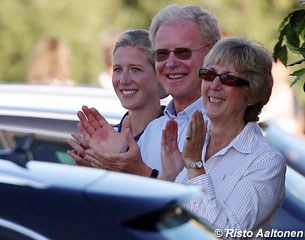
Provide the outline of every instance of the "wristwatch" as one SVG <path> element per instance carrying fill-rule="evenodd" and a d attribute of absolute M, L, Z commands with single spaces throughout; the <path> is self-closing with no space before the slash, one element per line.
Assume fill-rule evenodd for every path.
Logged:
<path fill-rule="evenodd" d="M 190 169 L 199 169 L 203 168 L 203 164 L 202 160 L 198 160 L 198 161 L 188 164 L 185 164 L 185 168 Z"/>

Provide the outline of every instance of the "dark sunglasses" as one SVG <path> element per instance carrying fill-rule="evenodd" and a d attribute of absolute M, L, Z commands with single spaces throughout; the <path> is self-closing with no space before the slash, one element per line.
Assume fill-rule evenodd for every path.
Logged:
<path fill-rule="evenodd" d="M 171 52 L 173 52 L 178 59 L 183 60 L 188 60 L 191 58 L 192 54 L 193 51 L 197 51 L 207 47 L 211 45 L 210 43 L 209 45 L 196 49 L 192 50 L 192 49 L 181 47 L 173 49 L 175 50 L 161 49 L 157 49 L 154 53 L 155 60 L 158 62 L 162 62 L 167 60 L 168 59 Z"/>
<path fill-rule="evenodd" d="M 246 80 L 232 75 L 226 74 L 218 74 L 218 73 L 214 71 L 209 69 L 201 68 L 199 71 L 199 77 L 204 80 L 207 81 L 213 81 L 218 75 L 220 79 L 220 80 L 223 85 L 232 86 L 249 86 L 249 82 Z"/>

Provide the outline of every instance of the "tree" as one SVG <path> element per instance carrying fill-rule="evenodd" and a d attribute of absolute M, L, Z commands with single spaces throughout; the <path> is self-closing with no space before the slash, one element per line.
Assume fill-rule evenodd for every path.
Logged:
<path fill-rule="evenodd" d="M 279 28 L 279 36 L 277 41 L 274 47 L 274 53 L 275 59 L 280 59 L 282 63 L 289 67 L 295 66 L 296 65 L 300 65 L 301 68 L 297 69 L 292 73 L 290 75 L 295 77 L 291 85 L 292 85 L 299 81 L 305 74 L 305 28 L 305 0 L 299 2 L 297 9 L 289 13 L 282 21 Z M 296 55 L 301 58 L 287 65 L 288 57 L 289 53 Z M 303 89 L 305 92 L 305 82 L 303 85 Z"/>

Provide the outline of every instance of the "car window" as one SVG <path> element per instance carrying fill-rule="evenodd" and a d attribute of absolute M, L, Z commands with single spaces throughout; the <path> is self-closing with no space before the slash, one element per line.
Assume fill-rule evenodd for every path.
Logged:
<path fill-rule="evenodd" d="M 53 162 L 57 163 L 70 164 L 74 165 L 75 163 L 73 159 L 65 152 L 71 148 L 69 145 L 64 142 L 56 142 L 48 140 L 38 139 L 34 139 L 31 146 L 30 145 L 30 150 L 33 156 L 34 160 L 36 160 L 48 162 Z"/>

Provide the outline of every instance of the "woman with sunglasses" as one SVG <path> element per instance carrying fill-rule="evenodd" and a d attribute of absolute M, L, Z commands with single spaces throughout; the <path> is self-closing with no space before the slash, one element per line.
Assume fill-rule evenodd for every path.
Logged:
<path fill-rule="evenodd" d="M 113 70 L 112 81 L 114 89 L 123 107 L 129 111 L 122 118 L 121 122 L 113 127 L 109 125 L 96 109 L 83 106 L 81 111 L 77 114 L 81 121 L 78 126 L 82 134 L 72 134 L 73 139 L 69 139 L 68 142 L 73 149 L 67 152 L 75 160 L 78 165 L 92 166 L 109 169 L 107 165 L 106 166 L 94 159 L 90 162 L 84 158 L 86 150 L 91 148 L 97 151 L 115 152 L 126 151 L 127 145 L 124 136 L 117 133 L 124 132 L 124 126 L 128 127 L 135 141 L 138 141 L 148 123 L 162 115 L 164 107 L 160 106 L 160 98 L 166 97 L 166 93 L 158 82 L 155 71 L 155 64 L 150 41 L 148 31 L 140 29 L 138 30 L 130 30 L 123 33 L 116 42 L 113 52 L 112 65 Z M 104 128 L 99 128 L 102 121 Z M 104 141 L 106 136 L 107 141 Z"/>
<path fill-rule="evenodd" d="M 195 112 L 189 125 L 182 153 L 177 149 L 177 123 L 171 119 L 163 132 L 162 147 L 162 158 L 163 170 L 157 178 L 174 181 L 182 169 L 184 169 L 184 184 L 201 186 L 204 193 L 203 197 L 187 203 L 186 207 L 207 220 L 216 227 L 224 231 L 229 229 L 250 231 L 250 238 L 264 238 L 263 233 L 269 229 L 276 210 L 281 204 L 284 196 L 285 184 L 285 159 L 263 136 L 257 123 L 262 108 L 269 100 L 273 83 L 271 72 L 272 64 L 272 58 L 266 49 L 259 45 L 243 38 L 227 38 L 217 42 L 205 58 L 203 69 L 199 70 L 199 75 L 202 80 L 201 92 L 206 113 L 209 118 L 209 123 L 204 122 L 201 112 Z M 235 237 L 232 235 L 222 235 L 228 237 Z"/>

